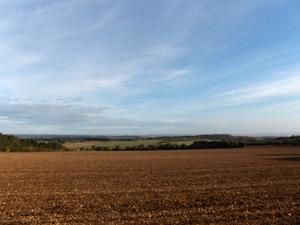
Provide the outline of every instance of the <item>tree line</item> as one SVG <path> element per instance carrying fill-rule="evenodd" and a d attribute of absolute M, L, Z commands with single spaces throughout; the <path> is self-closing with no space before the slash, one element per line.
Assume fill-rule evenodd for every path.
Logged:
<path fill-rule="evenodd" d="M 12 135 L 4 135 L 0 133 L 0 152 L 16 152 L 37 151 L 53 151 L 65 149 L 64 148 L 60 143 L 51 141 L 43 142 L 35 140 L 29 139 L 19 139 Z"/>
<path fill-rule="evenodd" d="M 195 149 L 204 149 L 225 148 L 240 148 L 245 146 L 245 144 L 241 142 L 237 142 L 229 140 L 225 140 L 221 141 L 196 141 L 192 143 L 194 144 L 176 143 L 166 143 L 162 142 L 157 144 L 142 144 L 130 146 L 126 146 L 116 145 L 111 147 L 105 146 L 93 146 L 84 148 L 84 147 L 80 148 L 81 151 L 133 151 L 137 151 L 141 150 L 145 151 L 150 150 L 174 150 Z"/>

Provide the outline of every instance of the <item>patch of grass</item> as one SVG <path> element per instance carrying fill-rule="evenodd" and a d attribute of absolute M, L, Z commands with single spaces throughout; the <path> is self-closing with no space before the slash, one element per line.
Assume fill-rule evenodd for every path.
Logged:
<path fill-rule="evenodd" d="M 113 148 L 117 146 L 122 147 L 120 148 L 132 147 L 140 145 L 153 145 L 157 144 L 162 141 L 160 139 L 156 139 L 146 140 L 140 139 L 142 140 L 124 141 L 118 141 L 120 140 L 114 141 L 115 140 L 109 141 L 94 141 L 74 142 L 67 142 L 63 145 L 67 148 L 75 149 L 86 148 L 91 148 L 92 146 L 99 147 L 104 147 Z"/>

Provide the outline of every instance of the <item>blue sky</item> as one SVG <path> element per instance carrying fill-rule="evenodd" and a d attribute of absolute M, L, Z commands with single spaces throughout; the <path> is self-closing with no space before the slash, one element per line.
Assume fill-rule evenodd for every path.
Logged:
<path fill-rule="evenodd" d="M 213 133 L 252 134 L 289 134 L 300 133 L 300 1 L 294 0 L 155 0 L 0 0 L 0 128 L 3 133 L 60 134 L 188 134 Z"/>

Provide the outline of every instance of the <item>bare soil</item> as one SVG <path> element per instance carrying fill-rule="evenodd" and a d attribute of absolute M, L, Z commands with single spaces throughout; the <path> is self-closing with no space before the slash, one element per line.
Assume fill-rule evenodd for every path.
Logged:
<path fill-rule="evenodd" d="M 300 148 L 292 147 L 268 147 L 264 148 L 230 149 L 226 150 L 163 151 L 159 152 L 78 152 L 56 153 L 0 153 L 0 224 L 154 224 L 256 224 L 300 224 Z"/>

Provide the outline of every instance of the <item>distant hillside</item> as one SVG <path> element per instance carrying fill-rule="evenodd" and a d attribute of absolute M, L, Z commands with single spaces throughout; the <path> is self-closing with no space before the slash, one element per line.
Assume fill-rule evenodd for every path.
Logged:
<path fill-rule="evenodd" d="M 300 136 L 292 136 L 290 137 L 282 137 L 276 138 L 276 142 L 285 144 L 286 143 L 293 145 L 300 145 Z"/>
<path fill-rule="evenodd" d="M 300 136 L 282 137 L 258 137 L 236 136 L 225 134 L 217 134 L 199 135 L 189 136 L 187 135 L 181 136 L 103 136 L 73 135 L 24 135 L 20 136 L 4 135 L 0 134 L 0 151 L 10 152 L 17 151 L 55 151 L 59 150 L 76 151 L 105 151 L 134 150 L 160 150 L 193 149 L 239 148 L 251 146 L 265 146 L 269 145 L 278 146 L 300 146 Z"/>
<path fill-rule="evenodd" d="M 30 151 L 53 151 L 63 149 L 63 147 L 61 144 L 54 142 L 40 142 L 35 140 L 27 139 L 20 139 L 14 136 L 10 135 L 5 135 L 0 133 L 0 152 L 20 152 L 25 151 L 23 152 Z"/>

